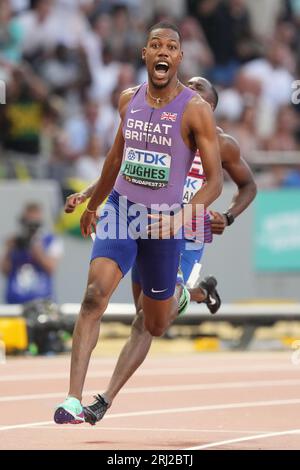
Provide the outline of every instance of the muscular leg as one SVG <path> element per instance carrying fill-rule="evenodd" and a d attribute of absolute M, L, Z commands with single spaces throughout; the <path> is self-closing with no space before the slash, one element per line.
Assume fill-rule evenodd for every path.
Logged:
<path fill-rule="evenodd" d="M 69 396 L 75 397 L 81 401 L 82 397 L 82 391 L 86 375 L 91 354 L 97 343 L 99 336 L 100 324 L 101 318 L 106 309 L 107 305 L 112 294 L 122 278 L 122 274 L 119 268 L 115 262 L 106 258 L 96 258 L 91 262 L 88 278 L 88 284 L 81 307 L 79 316 L 75 326 L 73 337 L 71 363 L 70 381 Z"/>
<path fill-rule="evenodd" d="M 145 327 L 148 332 L 153 336 L 162 336 L 166 331 L 172 322 L 178 314 L 179 301 L 182 291 L 182 285 L 176 285 L 175 294 L 171 297 L 165 300 L 158 300 L 151 298 L 144 294 L 142 294 L 142 303 L 145 320 Z"/>
<path fill-rule="evenodd" d="M 139 311 L 135 317 L 132 324 L 130 336 L 127 341 L 122 350 L 119 357 L 111 379 L 107 388 L 103 395 L 106 401 L 110 404 L 113 400 L 119 391 L 138 368 L 144 361 L 150 349 L 152 342 L 152 335 L 145 329 L 144 322 L 143 312 Z"/>
<path fill-rule="evenodd" d="M 176 286 L 175 295 L 165 300 L 155 300 L 141 293 L 141 288 L 138 280 L 132 283 L 133 293 L 137 314 L 133 322 L 130 335 L 119 356 L 114 372 L 107 388 L 103 394 L 97 397 L 95 403 L 85 408 L 85 417 L 87 421 L 93 424 L 102 419 L 107 409 L 107 405 L 110 406 L 114 398 L 127 381 L 144 361 L 148 353 L 152 343 L 152 336 L 161 336 L 166 330 L 178 313 L 179 300 L 182 292 L 182 285 Z M 136 272 L 133 278 L 134 281 L 136 276 L 140 276 L 140 272 Z M 143 260 L 146 264 L 148 260 Z M 177 268 L 174 272 L 177 274 Z"/>
<path fill-rule="evenodd" d="M 103 395 L 106 401 L 111 404 L 116 395 L 145 359 L 150 349 L 152 342 L 152 335 L 145 329 L 143 311 L 142 313 L 140 302 L 141 286 L 137 283 L 133 281 L 132 286 L 133 297 L 136 309 L 136 315 L 132 323 L 130 335 L 120 354 L 112 376 L 108 386 Z"/>
<path fill-rule="evenodd" d="M 137 313 L 133 321 L 130 335 L 120 354 L 111 379 L 107 388 L 102 395 L 110 405 L 120 390 L 138 368 L 144 361 L 151 347 L 153 336 L 145 327 L 144 315 L 140 305 L 141 299 L 141 289 L 139 284 L 133 282 L 132 287 Z M 177 315 L 178 311 L 178 305 L 175 300 L 176 308 L 168 321 L 167 327 Z M 168 328 L 164 326 L 164 330 L 162 333 Z M 177 294 L 179 297 L 179 289 Z"/>

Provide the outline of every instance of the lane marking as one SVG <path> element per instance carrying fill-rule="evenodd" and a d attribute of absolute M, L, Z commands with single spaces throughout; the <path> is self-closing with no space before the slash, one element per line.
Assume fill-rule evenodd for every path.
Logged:
<path fill-rule="evenodd" d="M 226 389 L 234 389 L 253 388 L 276 387 L 296 386 L 300 385 L 300 379 L 282 379 L 284 380 L 254 381 L 220 382 L 201 384 L 180 385 L 168 386 L 146 387 L 132 387 L 126 388 L 120 391 L 119 394 L 162 393 L 168 392 L 191 391 L 200 391 Z M 35 400 L 41 400 L 64 397 L 67 393 L 63 390 L 62 392 L 16 395 L 0 396 L 0 403 L 8 402 Z M 88 390 L 82 394 L 86 397 L 100 392 L 99 390 Z"/>
<path fill-rule="evenodd" d="M 268 433 L 258 434 L 254 436 L 243 437 L 234 439 L 220 441 L 208 444 L 190 447 L 182 450 L 198 450 L 205 449 L 222 446 L 224 445 L 255 440 L 263 439 L 271 437 L 276 437 L 280 436 L 296 434 L 300 434 L 300 429 L 296 429 L 292 430 L 289 430 L 280 432 L 276 432 Z"/>
<path fill-rule="evenodd" d="M 133 427 L 104 427 L 100 428 L 104 431 L 108 430 L 111 431 L 124 431 L 129 432 L 127 431 L 148 432 L 154 432 L 156 433 L 161 431 L 170 433 L 171 432 L 175 433 L 188 432 L 218 433 L 222 433 L 235 434 L 235 433 L 242 434 L 257 434 L 263 431 L 262 430 L 258 431 L 258 430 L 254 431 L 240 430 L 231 430 L 209 429 L 196 429 L 188 428 L 190 429 L 180 428 L 145 428 L 141 427 L 137 428 Z M 58 428 L 54 423 L 53 426 L 41 426 L 41 429 L 58 430 L 56 429 L 67 430 L 91 430 L 91 426 L 87 427 L 82 425 L 78 426 L 68 426 L 62 427 L 62 426 Z"/>
<path fill-rule="evenodd" d="M 23 424 L 13 425 L 2 426 L 0 427 L 0 431 L 4 431 L 8 430 L 17 429 L 29 428 L 33 427 L 46 425 L 53 424 L 53 421 L 43 421 L 41 422 L 27 423 Z"/>
<path fill-rule="evenodd" d="M 135 375 L 136 377 L 141 376 L 146 376 L 161 375 L 165 376 L 184 375 L 224 374 L 228 374 L 234 372 L 240 372 L 240 373 L 276 371 L 281 372 L 294 372 L 298 374 L 298 369 L 291 364 L 287 363 L 282 366 L 276 364 L 267 366 L 263 365 L 253 366 L 249 365 L 235 366 L 225 366 L 218 368 L 211 367 L 206 369 L 199 367 L 188 368 L 184 367 L 167 369 L 163 368 L 157 368 L 142 370 L 138 371 Z M 57 373 L 27 374 L 22 374 L 4 375 L 0 376 L 0 382 L 13 382 L 37 380 L 37 381 L 46 380 L 69 379 L 69 372 L 59 372 Z M 88 373 L 88 378 L 104 378 L 111 377 L 113 371 L 92 371 Z"/>
<path fill-rule="evenodd" d="M 111 419 L 127 417 L 133 417 L 157 415 L 162 415 L 176 413 L 185 413 L 203 411 L 226 410 L 232 409 L 251 408 L 273 406 L 283 406 L 300 404 L 300 399 L 289 399 L 285 400 L 258 401 L 252 402 L 244 402 L 224 404 L 211 405 L 180 408 L 150 410 L 133 412 L 111 414 L 105 417 L 106 420 Z M 0 431 L 10 430 L 24 428 L 29 428 L 33 426 L 40 426 L 52 424 L 52 421 L 47 421 L 43 422 L 38 422 L 4 426 L 0 426 Z"/>

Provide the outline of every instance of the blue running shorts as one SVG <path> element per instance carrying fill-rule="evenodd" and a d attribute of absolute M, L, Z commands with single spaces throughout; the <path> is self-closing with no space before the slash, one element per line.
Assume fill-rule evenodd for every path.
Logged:
<path fill-rule="evenodd" d="M 137 237 L 132 233 L 131 228 L 137 218 L 136 214 L 130 215 L 130 207 L 134 204 L 121 196 L 114 190 L 113 190 L 101 212 L 97 226 L 96 237 L 92 248 L 91 261 L 97 258 L 102 257 L 109 258 L 116 262 L 124 276 L 132 267 L 135 262 L 139 273 L 140 284 L 145 295 L 156 300 L 164 300 L 174 295 L 181 250 L 185 240 L 173 238 L 161 240 Z M 149 210 L 144 206 L 140 205 L 141 211 L 146 211 L 146 224 L 149 223 L 147 216 Z"/>
<path fill-rule="evenodd" d="M 188 280 L 193 268 L 195 263 L 199 263 L 202 258 L 204 250 L 204 243 L 197 242 L 185 241 L 182 251 L 181 250 L 180 267 L 183 275 L 184 283 L 186 284 Z M 137 263 L 134 263 L 133 267 L 131 272 L 132 282 L 139 284 L 141 284 L 139 271 Z"/>

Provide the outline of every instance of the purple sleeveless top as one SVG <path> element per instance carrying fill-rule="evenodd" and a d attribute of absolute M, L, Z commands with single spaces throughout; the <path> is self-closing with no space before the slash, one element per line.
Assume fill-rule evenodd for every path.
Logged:
<path fill-rule="evenodd" d="M 118 193 L 127 197 L 129 201 L 143 204 L 148 207 L 152 204 L 181 204 L 185 180 L 189 171 L 194 158 L 195 152 L 188 148 L 181 137 L 181 125 L 182 115 L 187 104 L 196 93 L 196 92 L 186 87 L 168 104 L 159 109 L 151 108 L 146 100 L 146 94 L 147 84 L 143 84 L 136 92 L 129 103 L 125 117 L 123 128 L 123 133 L 125 142 L 122 165 L 114 187 Z"/>

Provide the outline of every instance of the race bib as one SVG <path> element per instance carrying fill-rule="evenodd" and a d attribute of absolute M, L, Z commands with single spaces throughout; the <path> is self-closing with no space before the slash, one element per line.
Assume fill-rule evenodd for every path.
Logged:
<path fill-rule="evenodd" d="M 183 194 L 183 202 L 184 204 L 189 203 L 189 202 L 193 197 L 201 188 L 203 184 L 203 178 L 199 176 L 200 177 L 192 176 L 188 175 L 186 179 Z"/>
<path fill-rule="evenodd" d="M 183 203 L 188 204 L 195 194 L 200 190 L 202 186 L 205 181 L 205 177 L 203 169 L 201 160 L 198 149 L 197 151 L 189 173 L 186 179 L 183 194 Z"/>
<path fill-rule="evenodd" d="M 149 187 L 153 189 L 159 189 L 167 186 L 169 181 L 171 161 L 171 156 L 165 153 L 161 153 L 153 151 L 143 150 L 132 148 L 125 148 L 125 157 L 121 168 L 121 172 L 123 176 L 128 182 L 139 185 Z"/>

